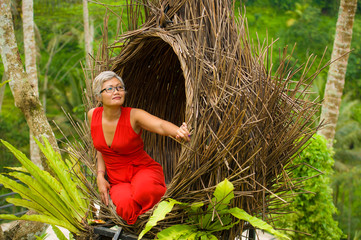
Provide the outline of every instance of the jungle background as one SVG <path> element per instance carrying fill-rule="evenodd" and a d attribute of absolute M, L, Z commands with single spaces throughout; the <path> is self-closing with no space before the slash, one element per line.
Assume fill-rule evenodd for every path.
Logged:
<path fill-rule="evenodd" d="M 60 145 L 65 139 L 54 123 L 60 126 L 66 136 L 71 134 L 72 128 L 62 109 L 71 114 L 76 121 L 84 121 L 85 115 L 82 100 L 83 88 L 85 87 L 84 74 L 80 63 L 85 64 L 85 47 L 84 40 L 83 7 L 81 0 L 34 0 L 34 13 L 37 54 L 37 62 L 40 98 L 46 110 L 46 114 L 53 127 Z M 277 62 L 278 56 L 278 49 L 289 45 L 289 53 L 297 42 L 293 55 L 294 62 L 298 59 L 297 65 L 307 61 L 308 57 L 313 54 L 321 57 L 326 47 L 328 48 L 325 59 L 330 59 L 331 55 L 339 6 L 339 0 L 249 0 L 241 2 L 236 0 L 235 11 L 246 15 L 248 21 L 249 33 L 255 44 L 263 44 L 264 39 L 278 39 L 274 44 L 273 62 Z M 359 1 L 353 29 L 352 48 L 348 63 L 345 85 L 333 150 L 329 151 L 322 149 L 334 159 L 333 172 L 330 177 L 329 183 L 332 188 L 333 202 L 337 209 L 334 218 L 344 234 L 343 239 L 357 239 L 361 229 L 361 177 L 361 75 L 361 48 L 361 1 Z M 14 99 L 7 84 L 0 92 L 0 138 L 11 143 L 29 156 L 29 129 L 22 112 L 14 106 Z M 109 43 L 116 39 L 120 27 L 127 28 L 127 14 L 124 10 L 124 5 L 127 1 L 114 1 L 102 0 L 101 4 L 88 0 L 89 18 L 94 30 L 93 48 L 95 53 L 101 40 L 104 17 L 106 9 L 102 4 L 123 17 L 121 22 L 110 14 L 109 21 Z M 12 10 L 17 41 L 23 62 L 24 51 L 23 44 L 21 0 L 14 0 Z M 0 146 L 0 172 L 7 172 L 6 166 L 16 166 L 18 163 L 10 152 L 6 150 L 4 146 Z M 313 96 L 323 98 L 328 69 L 325 69 L 315 80 L 312 84 Z M 321 168 L 324 161 L 316 159 L 314 164 L 316 168 Z M 4 67 L 0 61 L 0 80 L 4 74 Z M 311 184 L 317 189 L 317 180 Z M 316 205 L 315 208 L 329 210 Z M 324 221 L 319 217 L 313 221 Z M 4 204 L 3 198 L 0 205 Z"/>

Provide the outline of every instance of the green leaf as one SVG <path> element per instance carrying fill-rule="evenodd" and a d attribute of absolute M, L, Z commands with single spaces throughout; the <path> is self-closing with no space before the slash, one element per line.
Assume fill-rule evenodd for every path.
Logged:
<path fill-rule="evenodd" d="M 200 221 L 202 211 L 204 211 L 200 208 L 205 205 L 203 204 L 205 203 L 197 202 L 196 203 L 192 203 L 188 209 L 187 207 L 188 214 L 188 218 L 189 218 L 187 222 L 191 223 L 191 224 L 195 223 L 199 223 Z"/>
<path fill-rule="evenodd" d="M 50 235 L 45 232 L 43 233 L 39 236 L 35 235 L 35 237 L 37 240 L 41 240 L 45 239 Z"/>
<path fill-rule="evenodd" d="M 5 81 L 1 83 L 0 84 L 0 88 L 6 84 L 6 83 L 10 82 L 10 80 L 6 80 L 8 81 Z"/>
<path fill-rule="evenodd" d="M 20 206 L 25 208 L 34 210 L 39 213 L 39 212 L 44 213 L 42 212 L 47 212 L 47 209 L 46 209 L 42 206 L 35 202 L 28 200 L 16 198 L 7 198 L 6 201 L 13 204 L 17 206 Z"/>
<path fill-rule="evenodd" d="M 63 233 L 57 226 L 53 225 L 52 226 L 53 230 L 59 240 L 68 240 Z"/>
<path fill-rule="evenodd" d="M 173 199 L 168 199 L 161 202 L 159 204 L 148 221 L 145 227 L 140 234 L 138 238 L 138 240 L 142 238 L 152 227 L 156 226 L 157 222 L 162 220 L 165 218 L 166 214 L 170 212 L 175 204 L 183 204 Z"/>
<path fill-rule="evenodd" d="M 38 181 L 30 176 L 29 175 L 17 172 L 13 172 L 8 174 L 17 178 L 30 187 L 31 195 L 29 199 L 45 208 L 45 211 L 41 212 L 42 213 L 52 216 L 61 220 L 66 221 L 82 229 L 81 223 L 82 218 L 85 214 L 81 215 L 75 211 L 72 205 L 69 206 L 66 201 L 67 198 L 63 199 L 64 191 L 63 187 L 60 192 L 61 193 L 54 192 L 48 185 Z M 44 186 L 48 188 L 44 188 Z M 55 179 L 52 180 L 56 181 Z"/>
<path fill-rule="evenodd" d="M 196 232 L 188 234 L 189 235 L 185 235 L 185 239 L 188 240 L 196 240 L 197 239 L 197 235 L 200 233 L 196 231 Z"/>
<path fill-rule="evenodd" d="M 25 184 L 30 187 L 31 193 L 28 199 L 38 203 L 46 209 L 41 212 L 47 213 L 62 220 L 66 220 L 71 219 L 71 212 L 69 212 L 70 208 L 67 208 L 64 202 L 61 198 L 61 194 L 58 194 L 50 189 L 47 184 L 43 184 L 30 176 L 29 175 L 17 172 L 13 172 L 8 174 L 20 180 Z M 77 222 L 72 222 L 75 224 Z M 55 179 L 52 180 L 56 181 Z"/>
<path fill-rule="evenodd" d="M 222 226 L 222 225 L 217 218 L 218 218 L 214 212 L 215 211 L 219 212 L 227 208 L 231 201 L 234 197 L 234 192 L 233 194 L 234 187 L 232 183 L 227 180 L 229 179 L 225 179 L 217 185 L 215 190 L 213 194 L 215 198 L 212 198 L 212 202 L 209 205 L 207 209 L 207 214 L 204 215 L 202 224 L 202 228 L 207 229 L 207 230 L 210 228 L 210 224 L 212 224 L 212 221 L 218 221 L 219 225 Z"/>
<path fill-rule="evenodd" d="M 229 213 L 228 215 L 230 216 L 221 215 L 221 218 L 223 225 L 219 222 L 218 218 L 216 219 L 218 220 L 211 224 L 207 230 L 209 230 L 211 232 L 215 232 L 225 230 L 227 230 L 231 228 L 235 225 L 239 223 L 239 220 L 233 223 Z"/>
<path fill-rule="evenodd" d="M 217 237 L 212 234 L 208 233 L 203 233 L 203 234 L 199 236 L 199 235 L 196 237 L 200 237 L 200 240 L 218 240 Z"/>
<path fill-rule="evenodd" d="M 69 240 L 75 240 L 72 233 L 70 231 L 69 234 Z"/>
<path fill-rule="evenodd" d="M 259 229 L 261 229 L 266 231 L 281 239 L 286 239 L 290 240 L 290 238 L 276 230 L 270 225 L 264 221 L 260 219 L 250 215 L 248 213 L 241 209 L 236 207 L 236 208 L 229 209 L 228 212 L 232 214 L 235 217 L 241 220 L 247 221 L 248 222 L 253 226 Z"/>
<path fill-rule="evenodd" d="M 82 221 L 87 212 L 88 205 L 84 195 L 72 180 L 67 168 L 62 168 L 62 166 L 59 162 L 64 163 L 61 158 L 51 147 L 46 139 L 43 141 L 48 143 L 47 148 L 42 145 L 42 149 L 47 157 L 53 158 L 57 160 L 56 164 L 53 164 L 59 174 L 60 175 L 63 170 L 62 178 L 63 182 L 59 182 L 47 172 L 40 169 L 33 163 L 20 151 L 7 142 L 2 140 L 3 144 L 10 150 L 32 177 L 21 172 L 13 172 L 8 174 L 16 177 L 30 187 L 30 189 L 7 178 L 1 175 L 0 176 L 0 181 L 5 186 L 20 194 L 23 199 L 31 200 L 39 205 L 35 206 L 39 211 L 42 207 L 46 210 L 38 213 L 41 213 L 64 222 L 64 225 L 73 225 L 73 228 L 83 229 Z M 27 204 L 25 201 L 20 202 L 22 204 Z M 69 187 L 66 185 L 72 185 Z"/>
<path fill-rule="evenodd" d="M 3 140 L 0 141 L 14 154 L 14 155 L 19 161 L 28 171 L 49 193 L 50 194 L 62 194 L 64 198 L 66 198 L 64 195 L 66 194 L 59 182 L 47 172 L 40 169 L 33 163 L 20 151 L 7 142 Z M 64 204 L 63 203 L 62 208 L 62 209 L 66 209 L 68 207 Z M 18 191 L 13 191 L 16 192 Z"/>
<path fill-rule="evenodd" d="M 23 185 L 18 183 L 15 181 L 0 174 L 0 184 L 1 184 L 5 185 L 3 186 L 10 189 L 14 192 L 19 193 L 21 197 L 27 199 L 31 199 L 32 193 L 30 190 Z"/>
<path fill-rule="evenodd" d="M 63 227 L 67 229 L 71 232 L 76 233 L 76 234 L 80 232 L 79 229 L 68 223 L 52 217 L 43 215 L 24 215 L 21 217 L 17 217 L 14 215 L 5 214 L 1 214 L 0 217 L 0 219 L 13 220 L 21 220 L 34 221 L 46 223 L 52 225 L 57 225 Z"/>
<path fill-rule="evenodd" d="M 64 200 L 71 206 L 82 206 L 76 209 L 76 212 L 81 212 L 80 216 L 81 215 L 85 215 L 88 204 L 80 190 L 78 188 L 76 183 L 72 179 L 72 175 L 71 175 L 67 165 L 61 158 L 60 154 L 58 152 L 54 151 L 51 145 L 47 139 L 43 135 L 42 138 L 44 142 L 44 146 L 36 139 L 34 138 L 38 145 L 41 150 L 46 157 L 48 161 L 49 166 L 54 172 L 59 179 L 65 189 L 66 195 L 63 196 L 68 198 Z M 71 204 L 75 202 L 77 204 Z"/>
<path fill-rule="evenodd" d="M 9 169 L 15 171 L 21 172 L 28 173 L 28 170 L 25 168 L 21 166 L 22 167 L 6 167 L 4 168 Z"/>
<path fill-rule="evenodd" d="M 178 225 L 174 225 L 163 230 L 157 234 L 157 238 L 160 240 L 176 240 L 181 239 L 182 236 L 184 236 L 184 239 L 190 239 L 187 237 L 197 232 L 197 227 L 190 225 L 186 225 L 176 224 Z"/>
<path fill-rule="evenodd" d="M 229 204 L 234 197 L 233 191 L 234 189 L 234 187 L 232 183 L 227 180 L 229 179 L 225 179 L 225 180 L 219 183 L 216 187 L 214 194 L 216 201 L 216 202 L 220 204 L 220 206 L 224 207 Z M 220 208 L 219 210 L 221 210 Z"/>
<path fill-rule="evenodd" d="M 198 211 L 203 205 L 204 207 L 204 203 L 200 202 L 195 202 L 197 203 L 192 203 L 190 207 L 191 211 L 194 213 L 198 213 Z"/>

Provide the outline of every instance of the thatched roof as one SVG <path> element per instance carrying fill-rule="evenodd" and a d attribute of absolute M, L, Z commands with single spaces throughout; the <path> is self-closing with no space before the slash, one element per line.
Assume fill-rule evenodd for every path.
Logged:
<path fill-rule="evenodd" d="M 196 1 L 178 0 L 157 2 L 148 0 L 141 3 L 146 13 L 134 14 L 139 12 L 135 1 L 128 9 L 128 15 L 133 16 L 129 21 L 134 28 L 122 34 L 115 43 L 108 44 L 105 27 L 103 43 L 95 66 L 94 75 L 103 70 L 113 70 L 123 78 L 128 92 L 126 106 L 141 108 L 157 116 L 179 125 L 185 120 L 193 130 L 191 143 L 181 144 L 170 138 L 147 133 L 143 135 L 146 150 L 154 159 L 162 164 L 169 183 L 165 198 L 169 197 L 184 202 L 200 201 L 209 202 L 211 193 L 217 183 L 227 178 L 234 184 L 236 200 L 233 204 L 252 214 L 271 220 L 284 204 L 292 185 L 287 167 L 295 155 L 316 130 L 313 117 L 318 108 L 318 104 L 307 100 L 306 85 L 311 80 L 306 77 L 307 69 L 297 81 L 291 80 L 297 71 L 288 56 L 284 52 L 276 68 L 271 66 L 271 53 L 272 43 L 267 42 L 252 47 L 250 43 L 244 17 L 234 16 L 232 0 L 202 0 Z M 127 226 L 113 210 L 105 207 L 105 215 L 110 213 L 113 220 L 130 232 L 138 234 L 148 219 L 150 212 L 141 216 L 135 225 Z M 160 228 L 183 222 L 185 213 L 180 209 L 174 209 L 164 222 L 160 222 Z M 222 235 L 224 239 L 236 236 L 244 226 L 240 224 Z M 165 9 L 169 6 L 169 10 L 164 17 L 171 22 L 162 26 Z M 136 24 L 142 15 L 146 19 L 139 29 Z M 94 162 L 88 159 L 88 165 L 94 168 Z M 92 190 L 95 202 L 98 196 L 96 192 Z M 114 55 L 115 50 L 120 50 L 119 54 Z M 90 95 L 88 101 L 92 104 Z"/>

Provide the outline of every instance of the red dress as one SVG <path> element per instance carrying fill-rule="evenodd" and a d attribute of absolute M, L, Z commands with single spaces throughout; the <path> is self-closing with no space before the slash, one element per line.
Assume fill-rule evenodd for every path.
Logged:
<path fill-rule="evenodd" d="M 118 121 L 111 147 L 107 145 L 104 136 L 102 126 L 102 119 L 103 107 L 99 107 L 94 110 L 91 122 L 91 133 L 94 146 L 102 155 L 105 163 L 107 175 L 110 185 L 110 196 L 116 207 L 117 214 L 123 218 L 129 224 L 133 224 L 137 221 L 138 216 L 146 212 L 159 202 L 166 190 L 165 182 L 163 172 L 161 165 L 153 160 L 143 149 L 144 145 L 143 141 L 141 137 L 141 132 L 138 134 L 134 131 L 130 123 L 130 114 L 131 108 L 125 107 L 121 107 L 121 115 Z"/>

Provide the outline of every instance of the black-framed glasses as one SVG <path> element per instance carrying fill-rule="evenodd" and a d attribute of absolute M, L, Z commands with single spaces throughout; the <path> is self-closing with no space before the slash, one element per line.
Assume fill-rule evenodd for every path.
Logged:
<path fill-rule="evenodd" d="M 125 91 L 125 90 L 123 86 L 116 86 L 114 87 L 110 86 L 112 87 L 108 87 L 101 90 L 100 93 L 104 92 L 105 91 L 107 93 L 113 93 L 115 90 L 120 91 Z"/>

